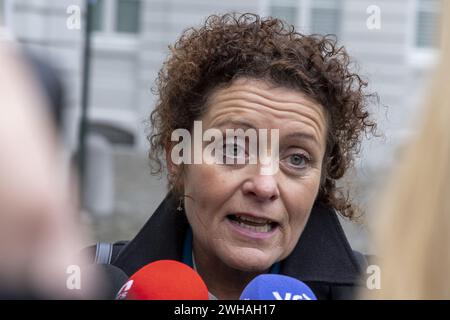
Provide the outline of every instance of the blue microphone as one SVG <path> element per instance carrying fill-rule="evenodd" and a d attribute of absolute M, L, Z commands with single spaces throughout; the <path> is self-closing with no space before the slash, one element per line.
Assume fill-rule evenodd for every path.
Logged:
<path fill-rule="evenodd" d="M 263 274 L 254 278 L 245 288 L 240 297 L 240 300 L 317 300 L 317 298 L 309 287 L 304 283 L 294 278 L 288 276 L 275 274 Z"/>

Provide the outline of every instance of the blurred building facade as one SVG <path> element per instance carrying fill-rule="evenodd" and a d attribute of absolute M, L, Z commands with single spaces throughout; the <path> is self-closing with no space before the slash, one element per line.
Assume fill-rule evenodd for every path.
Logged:
<path fill-rule="evenodd" d="M 360 170 L 367 172 L 367 180 L 374 179 L 372 173 L 389 166 L 390 162 L 395 156 L 395 150 L 414 129 L 412 120 L 417 113 L 429 73 L 436 59 L 437 51 L 436 47 L 439 0 L 231 0 L 221 1 L 199 0 L 97 0 L 93 14 L 94 27 L 93 40 L 91 91 L 89 106 L 89 118 L 91 131 L 103 136 L 114 146 L 120 146 L 142 155 L 148 147 L 145 136 L 146 121 L 153 107 L 155 96 L 150 92 L 157 74 L 168 52 L 168 45 L 174 43 L 184 29 L 201 24 L 208 15 L 229 12 L 250 12 L 279 17 L 296 26 L 300 32 L 336 34 L 340 44 L 345 46 L 358 65 L 359 71 L 370 83 L 370 90 L 378 92 L 380 99 L 380 106 L 373 105 L 373 111 L 386 138 L 382 140 L 364 142 Z M 81 81 L 84 23 L 77 24 L 77 19 L 84 10 L 85 4 L 83 0 L 0 0 L 0 24 L 7 27 L 14 38 L 26 47 L 54 63 L 61 73 L 65 83 L 67 104 L 65 141 L 70 150 L 76 150 L 81 97 Z M 156 193 L 155 199 L 164 194 L 162 186 Z"/>

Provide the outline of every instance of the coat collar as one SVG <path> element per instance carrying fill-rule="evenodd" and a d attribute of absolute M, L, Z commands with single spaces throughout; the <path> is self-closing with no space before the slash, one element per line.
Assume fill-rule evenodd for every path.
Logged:
<path fill-rule="evenodd" d="M 356 283 L 359 278 L 361 272 L 335 212 L 319 204 L 315 204 L 308 221 L 297 245 L 289 257 L 281 262 L 281 273 L 298 279 L 302 281 L 315 282 L 325 282 L 331 284 L 351 285 Z M 149 220 L 132 241 L 130 241 L 113 263 L 130 276 L 142 267 L 151 262 L 164 259 L 182 261 L 184 240 L 189 226 L 184 213 L 176 210 L 177 200 L 169 193 Z"/>

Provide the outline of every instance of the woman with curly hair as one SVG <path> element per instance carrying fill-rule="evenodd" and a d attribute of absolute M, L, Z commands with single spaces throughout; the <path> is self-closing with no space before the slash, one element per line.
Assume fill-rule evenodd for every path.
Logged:
<path fill-rule="evenodd" d="M 363 93 L 367 84 L 351 71 L 349 57 L 343 47 L 337 47 L 334 38 L 301 34 L 277 19 L 260 17 L 254 14 L 210 16 L 202 27 L 187 29 L 172 48 L 171 52 L 159 73 L 157 91 L 159 99 L 150 118 L 152 129 L 149 139 L 151 146 L 149 155 L 154 173 L 161 173 L 167 165 L 169 194 L 136 237 L 126 245 L 112 262 L 130 275 L 147 264 L 157 260 L 170 259 L 183 262 L 194 268 L 204 280 L 212 297 L 220 299 L 238 299 L 243 289 L 255 276 L 265 273 L 278 273 L 298 279 L 310 286 L 319 299 L 351 298 L 363 268 L 362 255 L 351 250 L 337 218 L 337 213 L 349 218 L 354 216 L 355 210 L 350 201 L 338 190 L 336 183 L 350 167 L 360 144 L 362 135 L 376 129 L 367 112 L 369 94 Z M 277 141 L 272 141 L 268 149 L 277 148 L 277 157 L 269 159 L 277 170 L 264 175 L 262 162 L 250 163 L 251 153 L 248 139 L 222 140 L 214 154 L 226 162 L 197 161 L 191 162 L 174 160 L 174 149 L 179 141 L 174 138 L 174 132 L 188 132 L 195 136 L 196 122 L 201 124 L 202 133 L 213 129 L 225 136 L 226 130 L 277 130 Z M 188 160 L 192 150 L 183 149 L 181 158 Z M 258 139 L 259 149 L 263 145 Z"/>

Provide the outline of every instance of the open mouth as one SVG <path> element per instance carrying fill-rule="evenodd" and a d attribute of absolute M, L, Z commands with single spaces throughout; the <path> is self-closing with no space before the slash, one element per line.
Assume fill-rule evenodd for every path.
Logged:
<path fill-rule="evenodd" d="M 247 229 L 254 232 L 261 233 L 268 233 L 275 229 L 278 225 L 278 223 L 271 220 L 267 219 L 252 217 L 245 215 L 231 214 L 226 217 L 230 222 L 237 225 L 242 228 Z"/>

